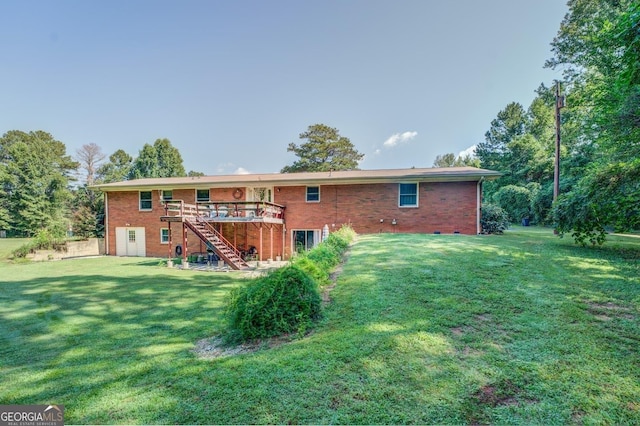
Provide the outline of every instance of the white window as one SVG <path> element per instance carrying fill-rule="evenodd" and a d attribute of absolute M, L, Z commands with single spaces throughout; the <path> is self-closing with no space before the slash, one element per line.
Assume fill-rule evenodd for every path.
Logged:
<path fill-rule="evenodd" d="M 210 190 L 208 189 L 197 189 L 196 192 L 196 201 L 199 202 L 206 202 L 210 201 Z"/>
<path fill-rule="evenodd" d="M 140 191 L 139 194 L 139 209 L 142 210 L 152 210 L 152 191 Z"/>
<path fill-rule="evenodd" d="M 169 229 L 167 228 L 161 228 L 160 231 L 160 240 L 161 244 L 168 244 L 169 242 Z"/>
<path fill-rule="evenodd" d="M 418 183 L 399 183 L 399 207 L 418 207 Z"/>
<path fill-rule="evenodd" d="M 171 201 L 173 197 L 172 196 L 172 191 L 170 190 L 163 190 L 162 193 L 162 200 L 165 201 Z"/>
<path fill-rule="evenodd" d="M 318 186 L 310 186 L 306 188 L 306 202 L 319 202 L 320 200 L 320 187 Z"/>

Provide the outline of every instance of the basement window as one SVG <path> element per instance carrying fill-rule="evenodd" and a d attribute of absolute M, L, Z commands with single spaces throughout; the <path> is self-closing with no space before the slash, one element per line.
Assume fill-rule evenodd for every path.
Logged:
<path fill-rule="evenodd" d="M 418 183 L 399 183 L 399 207 L 418 207 Z"/>
<path fill-rule="evenodd" d="M 152 210 L 152 191 L 140 191 L 139 194 L 139 209 L 142 210 Z"/>
<path fill-rule="evenodd" d="M 319 202 L 320 200 L 320 190 L 319 186 L 311 186 L 306 188 L 306 202 Z"/>
<path fill-rule="evenodd" d="M 168 244 L 169 242 L 169 229 L 167 228 L 161 228 L 160 231 L 160 240 L 161 244 Z"/>

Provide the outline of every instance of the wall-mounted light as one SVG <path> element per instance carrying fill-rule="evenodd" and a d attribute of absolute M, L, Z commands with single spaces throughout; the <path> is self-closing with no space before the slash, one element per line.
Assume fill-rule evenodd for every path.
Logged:
<path fill-rule="evenodd" d="M 393 218 L 391 224 L 393 225 L 397 225 L 397 221 L 394 217 L 394 220 Z"/>
<path fill-rule="evenodd" d="M 383 223 L 384 221 L 384 219 L 380 219 L 380 223 Z"/>

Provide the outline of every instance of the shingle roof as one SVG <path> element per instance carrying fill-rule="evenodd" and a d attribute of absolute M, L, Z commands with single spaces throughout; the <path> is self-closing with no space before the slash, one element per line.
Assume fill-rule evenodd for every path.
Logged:
<path fill-rule="evenodd" d="M 117 191 L 143 189 L 161 189 L 198 188 L 202 189 L 219 187 L 269 185 L 291 186 L 298 185 L 356 184 L 369 183 L 401 182 L 429 181 L 433 182 L 490 180 L 498 178 L 501 174 L 495 171 L 470 167 L 451 167 L 449 168 L 423 168 L 364 170 L 319 172 L 249 174 L 223 175 L 188 177 L 156 178 L 148 178 L 124 181 L 92 186 L 105 191 Z"/>

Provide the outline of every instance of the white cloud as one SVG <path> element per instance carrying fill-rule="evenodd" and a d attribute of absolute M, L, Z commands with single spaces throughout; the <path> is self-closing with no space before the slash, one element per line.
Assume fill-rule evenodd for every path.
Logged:
<path fill-rule="evenodd" d="M 381 154 L 381 150 L 380 149 L 376 149 L 373 154 L 374 155 L 379 155 Z"/>
<path fill-rule="evenodd" d="M 250 174 L 250 172 L 242 167 L 238 167 L 234 172 L 233 174 L 239 175 L 243 175 Z"/>
<path fill-rule="evenodd" d="M 406 131 L 408 132 L 394 134 L 387 139 L 383 144 L 386 148 L 391 148 L 401 143 L 407 142 L 415 138 L 419 134 L 415 131 Z"/>
<path fill-rule="evenodd" d="M 476 146 L 475 144 L 464 150 L 458 153 L 458 157 L 460 157 L 464 158 L 468 156 L 472 158 L 474 158 L 476 157 L 475 153 L 476 147 Z"/>

